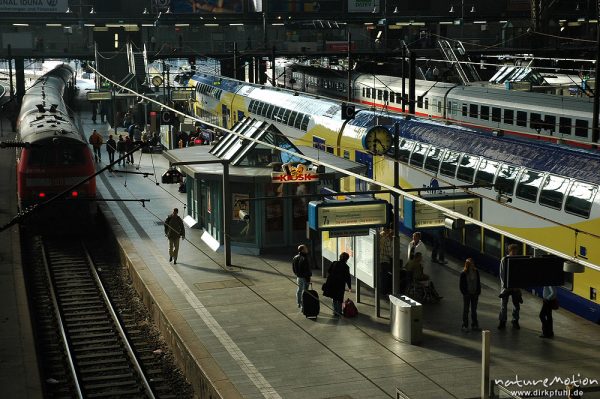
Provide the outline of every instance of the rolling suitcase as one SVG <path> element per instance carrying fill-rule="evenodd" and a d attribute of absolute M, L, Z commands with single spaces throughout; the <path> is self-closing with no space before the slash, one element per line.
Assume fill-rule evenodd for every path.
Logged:
<path fill-rule="evenodd" d="M 317 291 L 310 289 L 308 289 L 303 292 L 303 313 L 306 318 L 316 319 L 320 311 L 320 306 L 319 297 Z M 312 288 L 312 282 L 309 286 L 309 288 Z"/>

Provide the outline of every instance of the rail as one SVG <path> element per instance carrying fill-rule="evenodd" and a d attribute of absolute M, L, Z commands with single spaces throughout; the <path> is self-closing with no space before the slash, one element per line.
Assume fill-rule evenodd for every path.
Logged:
<path fill-rule="evenodd" d="M 51 249 L 45 241 L 42 245 L 43 262 L 47 275 L 49 289 L 55 311 L 58 328 L 61 336 L 76 395 L 80 398 L 97 395 L 117 395 L 138 392 L 151 399 L 155 397 L 149 382 L 136 357 L 132 346 L 103 285 L 88 250 L 82 242 L 75 248 L 70 244 Z M 95 377 L 105 370 L 116 370 L 124 370 L 120 375 Z M 134 372 L 124 371 L 132 368 Z M 127 355 L 123 357 L 123 349 Z M 106 344 L 109 340 L 113 345 Z M 118 337 L 113 333 L 117 331 Z"/>

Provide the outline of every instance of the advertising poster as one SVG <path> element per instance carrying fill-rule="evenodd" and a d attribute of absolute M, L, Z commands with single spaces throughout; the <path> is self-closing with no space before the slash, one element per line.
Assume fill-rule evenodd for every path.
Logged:
<path fill-rule="evenodd" d="M 0 12 L 38 12 L 65 13 L 68 7 L 68 0 L 0 0 Z"/>
<path fill-rule="evenodd" d="M 248 202 L 249 198 L 249 194 L 233 193 L 232 196 L 233 211 L 233 215 L 232 220 L 243 220 L 240 218 L 239 211 L 241 210 L 247 213 L 249 212 Z"/>
<path fill-rule="evenodd" d="M 292 13 L 323 12 L 339 12 L 342 8 L 342 0 L 321 0 L 317 1 L 309 0 L 269 0 L 268 5 L 268 10 L 271 12 Z"/>
<path fill-rule="evenodd" d="M 379 0 L 348 0 L 348 12 L 352 12 L 371 13 L 375 7 L 379 5 Z"/>
<path fill-rule="evenodd" d="M 171 0 L 171 11 L 175 13 L 243 13 L 243 0 Z"/>

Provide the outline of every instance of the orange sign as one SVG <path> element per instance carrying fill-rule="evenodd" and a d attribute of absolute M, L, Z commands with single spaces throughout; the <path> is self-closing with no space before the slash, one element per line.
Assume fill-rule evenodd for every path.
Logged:
<path fill-rule="evenodd" d="M 272 172 L 272 183 L 288 183 L 311 182 L 315 182 L 319 180 L 319 175 L 314 171 L 308 169 L 306 165 L 300 164 L 296 166 L 286 164 L 281 168 L 285 171 L 281 172 Z"/>

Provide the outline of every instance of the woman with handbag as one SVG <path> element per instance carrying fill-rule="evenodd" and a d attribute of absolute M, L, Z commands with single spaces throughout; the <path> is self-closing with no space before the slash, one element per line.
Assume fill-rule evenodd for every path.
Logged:
<path fill-rule="evenodd" d="M 542 294 L 543 300 L 543 304 L 539 316 L 542 323 L 542 335 L 540 335 L 540 338 L 554 338 L 553 327 L 552 310 L 558 309 L 557 291 L 556 287 L 550 286 L 544 286 Z"/>
<path fill-rule="evenodd" d="M 351 277 L 349 267 L 346 263 L 350 257 L 348 253 L 342 252 L 339 257 L 339 260 L 332 263 L 328 271 L 328 278 L 323 286 L 324 296 L 332 297 L 334 312 L 334 316 L 342 316 L 342 303 L 344 299 L 345 285 L 349 286 L 347 291 L 351 292 Z"/>

